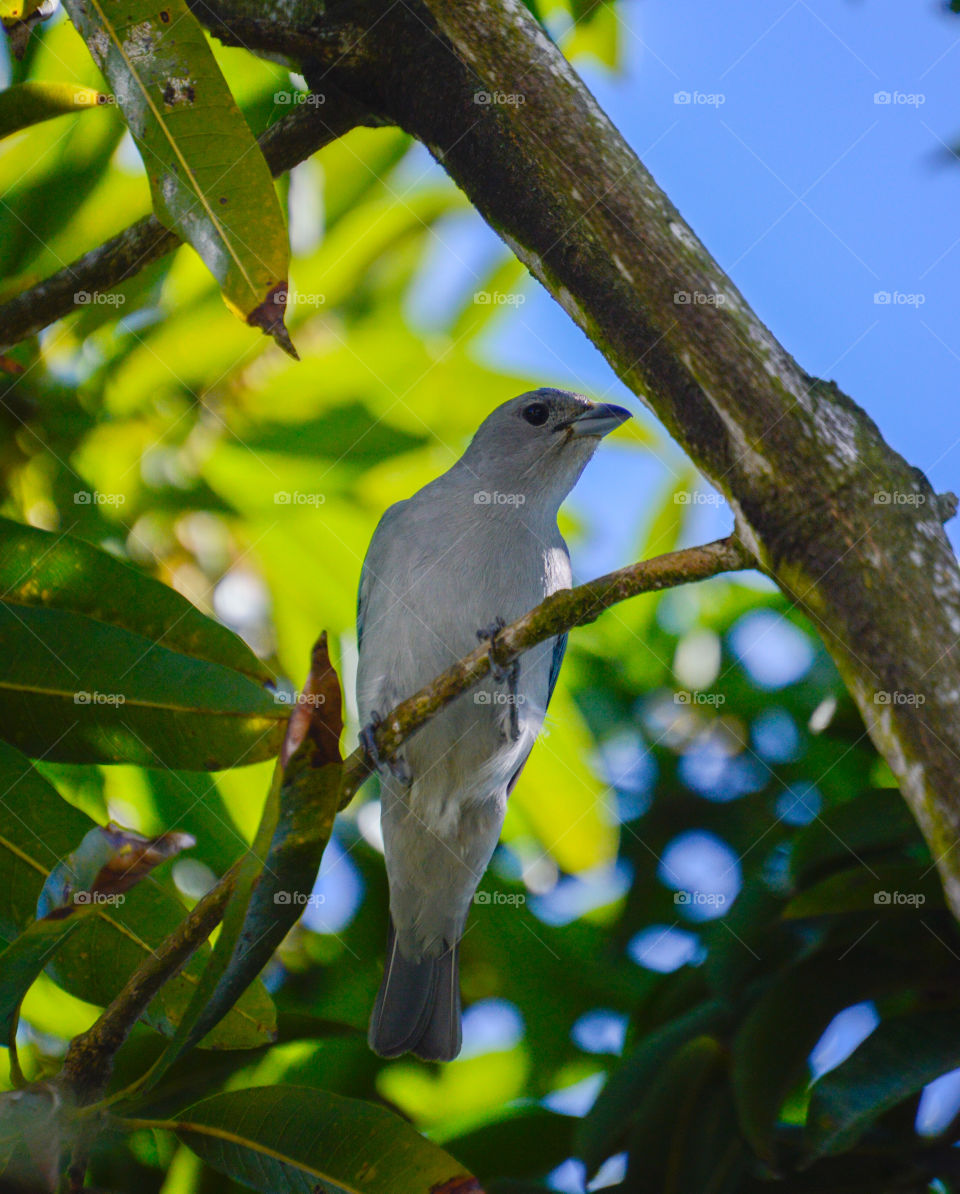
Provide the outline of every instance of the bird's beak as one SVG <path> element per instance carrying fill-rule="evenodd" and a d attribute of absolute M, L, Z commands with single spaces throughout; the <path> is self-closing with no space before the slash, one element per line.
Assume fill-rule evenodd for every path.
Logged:
<path fill-rule="evenodd" d="M 624 408 L 613 404 L 599 403 L 589 407 L 568 425 L 573 436 L 588 436 L 603 437 L 610 433 L 631 417 L 630 412 Z"/>

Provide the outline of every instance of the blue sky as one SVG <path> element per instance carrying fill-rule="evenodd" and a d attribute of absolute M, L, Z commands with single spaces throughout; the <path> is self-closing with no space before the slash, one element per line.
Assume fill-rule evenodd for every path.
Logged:
<path fill-rule="evenodd" d="M 833 379 L 872 416 L 891 445 L 927 473 L 936 489 L 960 489 L 960 323 L 956 290 L 960 267 L 960 165 L 946 150 L 960 139 L 960 98 L 955 85 L 960 59 L 960 21 L 933 1 L 909 6 L 897 0 L 742 0 L 726 5 L 620 0 L 623 70 L 616 76 L 582 61 L 577 66 L 606 110 L 671 199 L 767 325 L 809 373 Z M 527 369 L 545 379 L 616 399 L 625 393 L 602 357 L 538 285 L 530 283 L 524 305 L 501 319 L 485 348 L 495 360 Z M 615 566 L 634 546 L 637 521 L 669 474 L 663 466 L 605 444 L 603 467 L 593 464 L 581 486 L 580 503 L 594 530 L 579 562 L 583 571 Z M 499 251 L 497 240 L 476 217 L 465 216 L 446 228 L 429 268 L 436 303 L 462 271 L 457 258 L 472 262 Z M 698 530 L 723 534 L 730 515 L 712 508 Z M 722 98 L 722 102 L 675 103 L 679 92 Z M 667 466 L 676 468 L 683 457 L 668 453 Z M 887 304 L 874 301 L 882 292 L 897 297 Z"/>

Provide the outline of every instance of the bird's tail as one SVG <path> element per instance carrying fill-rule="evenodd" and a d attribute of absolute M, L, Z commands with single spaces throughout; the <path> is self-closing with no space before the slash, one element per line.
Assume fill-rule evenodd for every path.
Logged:
<path fill-rule="evenodd" d="M 417 963 L 404 957 L 398 945 L 396 932 L 391 918 L 384 975 L 371 1017 L 368 1036 L 369 1046 L 381 1056 L 395 1057 L 409 1051 L 426 1060 L 450 1061 L 457 1056 L 461 1047 L 461 1017 L 459 987 L 458 944 L 436 958 L 424 957 Z"/>

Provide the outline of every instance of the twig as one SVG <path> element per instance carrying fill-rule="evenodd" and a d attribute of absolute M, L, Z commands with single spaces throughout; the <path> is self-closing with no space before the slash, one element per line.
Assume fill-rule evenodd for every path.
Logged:
<path fill-rule="evenodd" d="M 487 674 L 493 664 L 503 668 L 536 644 L 573 628 L 593 622 L 604 610 L 630 597 L 708 578 L 717 574 L 756 566 L 738 539 L 734 536 L 659 556 L 626 567 L 576 587 L 556 593 L 496 634 L 492 647 L 486 643 L 470 653 L 384 717 L 374 733 L 378 753 L 383 760 L 395 755 L 401 744 L 435 714 Z M 339 808 L 344 808 L 373 769 L 363 748 L 358 748 L 344 761 Z"/>
<path fill-rule="evenodd" d="M 59 1080 L 69 1087 L 78 1104 L 83 1105 L 100 1097 L 110 1079 L 114 1056 L 139 1018 L 162 986 L 179 972 L 220 921 L 235 882 L 237 867 L 236 863 L 195 906 L 180 924 L 134 972 L 121 990 L 89 1030 L 73 1039 L 66 1056 Z"/>

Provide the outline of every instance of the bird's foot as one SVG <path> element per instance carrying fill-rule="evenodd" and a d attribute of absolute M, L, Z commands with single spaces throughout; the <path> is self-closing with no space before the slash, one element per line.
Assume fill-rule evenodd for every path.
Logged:
<path fill-rule="evenodd" d="M 491 675 L 495 682 L 501 683 L 508 679 L 510 673 L 516 666 L 516 661 L 507 668 L 502 667 L 495 661 L 494 650 L 496 636 L 507 624 L 503 618 L 498 616 L 488 627 L 479 629 L 476 637 L 482 642 L 487 642 L 487 651 L 490 661 Z"/>
<path fill-rule="evenodd" d="M 412 774 L 405 760 L 399 756 L 387 759 L 382 757 L 376 743 L 376 731 L 383 722 L 381 715 L 375 710 L 371 712 L 369 723 L 361 728 L 358 736 L 360 744 L 364 750 L 369 761 L 378 772 L 388 771 L 396 779 L 405 784 L 410 784 L 412 780 Z"/>
<path fill-rule="evenodd" d="M 491 625 L 476 632 L 479 640 L 487 642 L 492 678 L 497 683 L 506 683 L 509 714 L 509 734 L 511 741 L 517 741 L 519 737 L 519 713 L 518 708 L 520 701 L 518 693 L 519 669 L 519 659 L 515 659 L 506 667 L 499 666 L 494 657 L 494 649 L 496 636 L 507 624 L 503 618 L 498 616 Z"/>

